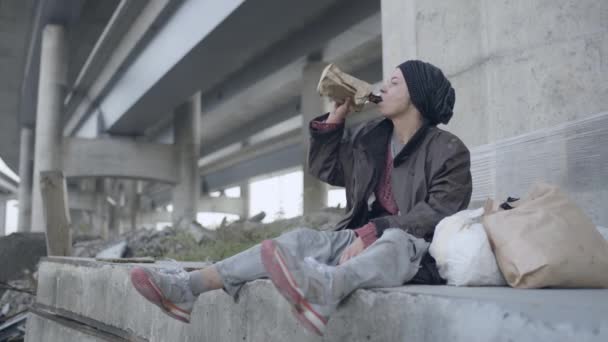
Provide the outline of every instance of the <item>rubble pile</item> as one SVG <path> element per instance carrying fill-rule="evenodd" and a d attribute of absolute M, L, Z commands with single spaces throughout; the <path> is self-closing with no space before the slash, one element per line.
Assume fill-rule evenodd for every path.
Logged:
<path fill-rule="evenodd" d="M 125 257 L 149 257 L 160 258 L 186 248 L 196 245 L 194 238 L 188 232 L 179 230 L 174 228 L 169 227 L 161 231 L 151 230 L 140 230 L 129 232 L 125 237 L 127 244 L 127 248 Z"/>
<path fill-rule="evenodd" d="M 284 232 L 292 229 L 304 227 L 321 230 L 332 230 L 343 216 L 343 211 L 335 209 L 327 209 L 314 214 L 283 220 L 279 220 L 266 224 L 249 220 L 245 221 L 239 221 L 219 227 L 216 231 L 216 235 L 214 240 L 203 241 L 201 244 L 190 249 L 185 249 L 168 256 L 177 260 L 192 261 L 217 261 L 226 258 L 246 249 L 266 239 L 274 238 Z M 260 220 L 264 218 L 261 215 Z"/>
<path fill-rule="evenodd" d="M 35 286 L 36 282 L 32 275 L 35 271 L 40 258 L 46 255 L 46 241 L 43 233 L 14 233 L 7 236 L 0 237 L 0 259 L 4 261 L 0 266 L 0 341 L 12 341 L 22 340 L 28 308 L 35 298 Z"/>
<path fill-rule="evenodd" d="M 164 230 L 144 229 L 126 232 L 117 239 L 106 241 L 100 238 L 75 242 L 73 249 L 72 256 L 79 257 L 86 257 L 93 258 L 106 249 L 111 247 L 122 241 L 126 241 L 127 247 L 122 257 L 135 257 L 146 256 L 160 258 L 167 254 L 183 248 L 183 244 L 175 238 L 180 234 L 187 235 L 184 233 L 172 228 L 168 228 Z"/>
<path fill-rule="evenodd" d="M 265 224 L 260 222 L 264 217 L 263 213 L 256 215 L 245 221 L 237 221 L 223 226 L 219 229 L 228 229 L 244 231 L 259 229 L 273 229 L 280 232 L 299 227 L 305 227 L 320 230 L 332 230 L 343 217 L 343 210 L 334 208 L 325 208 L 322 211 L 308 215 L 287 219 L 274 221 L 274 222 Z"/>
<path fill-rule="evenodd" d="M 344 216 L 344 210 L 340 209 L 332 208 L 327 208 L 317 213 L 305 216 L 299 217 L 299 225 L 305 227 L 311 227 L 322 231 L 329 230 L 333 230 L 335 227 L 341 220 Z"/>
<path fill-rule="evenodd" d="M 34 301 L 35 297 L 35 283 L 30 279 L 26 278 L 24 279 L 11 281 L 4 284 L 0 284 L 0 290 L 5 291 L 0 298 L 0 322 L 4 321 L 8 318 L 25 311 Z"/>
<path fill-rule="evenodd" d="M 7 282 L 0 282 L 0 341 L 23 341 L 25 333 L 25 327 L 28 309 L 35 302 L 36 282 L 28 270 L 24 274 L 23 279 L 19 280 L 14 280 Z"/>
<path fill-rule="evenodd" d="M 214 261 L 229 256 L 265 239 L 277 236 L 283 232 L 298 227 L 307 227 L 322 230 L 332 230 L 341 219 L 343 211 L 339 209 L 333 209 L 329 208 L 317 213 L 290 219 L 280 220 L 266 224 L 260 222 L 265 216 L 262 212 L 249 219 L 224 224 L 215 230 L 207 229 L 197 224 L 193 224 L 187 229 L 179 229 L 172 227 L 168 227 L 163 230 L 143 229 L 126 232 L 116 239 L 105 241 L 98 237 L 84 236 L 76 237 L 73 249 L 73 257 L 97 257 L 101 252 L 126 241 L 126 248 L 120 257 L 136 257 L 171 258 L 179 260 Z"/>

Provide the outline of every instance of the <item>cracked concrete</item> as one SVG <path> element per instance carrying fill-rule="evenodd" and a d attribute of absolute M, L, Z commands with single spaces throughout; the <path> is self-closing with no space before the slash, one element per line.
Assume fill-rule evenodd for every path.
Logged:
<path fill-rule="evenodd" d="M 348 298 L 330 320 L 326 336 L 321 339 L 308 335 L 290 314 L 289 307 L 267 280 L 255 281 L 244 287 L 238 304 L 220 290 L 202 295 L 196 303 L 191 325 L 185 325 L 164 315 L 157 308 L 140 297 L 131 286 L 127 276 L 130 265 L 101 263 L 85 259 L 50 258 L 42 263 L 39 273 L 38 305 L 62 315 L 120 332 L 128 336 L 151 341 L 312 341 L 437 341 L 441 340 L 460 341 L 605 341 L 608 337 L 608 323 L 603 319 L 608 313 L 608 290 L 518 290 L 507 288 L 462 288 L 438 286 L 406 286 L 392 289 L 360 290 Z M 37 324 L 28 327 L 28 336 L 38 336 Z M 193 262 L 188 267 L 197 267 Z"/>

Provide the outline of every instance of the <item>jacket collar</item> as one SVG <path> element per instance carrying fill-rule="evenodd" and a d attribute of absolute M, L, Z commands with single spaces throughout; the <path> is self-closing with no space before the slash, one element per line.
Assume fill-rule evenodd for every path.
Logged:
<path fill-rule="evenodd" d="M 397 166 L 404 162 L 407 158 L 411 154 L 416 151 L 429 132 L 432 127 L 425 118 L 422 125 L 398 154 L 394 158 L 394 165 Z"/>
<path fill-rule="evenodd" d="M 384 162 L 394 127 L 393 122 L 386 118 L 381 120 L 375 120 L 370 123 L 370 128 L 361 138 L 363 145 L 380 163 Z M 396 167 L 401 163 L 418 148 L 433 126 L 425 118 L 422 125 L 414 135 L 403 148 L 394 158 L 394 163 Z"/>
<path fill-rule="evenodd" d="M 392 135 L 393 127 L 393 122 L 387 119 L 383 119 L 381 120 L 375 120 L 370 122 L 370 128 L 361 136 L 361 145 L 364 149 L 374 161 L 374 166 L 378 166 L 383 165 L 386 159 L 387 147 Z"/>
<path fill-rule="evenodd" d="M 388 119 L 383 119 L 381 120 L 374 120 L 369 122 L 370 128 L 362 135 L 361 139 L 362 145 L 365 149 L 370 150 L 373 152 L 377 152 L 378 149 L 382 149 L 386 148 L 388 142 L 392 134 L 393 128 L 393 123 Z"/>

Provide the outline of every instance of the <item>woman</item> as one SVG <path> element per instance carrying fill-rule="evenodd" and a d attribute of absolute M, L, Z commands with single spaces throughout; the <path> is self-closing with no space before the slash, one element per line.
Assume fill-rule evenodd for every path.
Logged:
<path fill-rule="evenodd" d="M 436 127 L 440 123 L 447 124 L 452 116 L 455 99 L 454 89 L 439 68 L 421 61 L 407 61 L 396 68 L 382 88 L 379 109 L 383 117 L 362 124 L 352 129 L 346 129 L 344 124 L 351 110 L 350 102 L 336 104 L 332 112 L 310 122 L 311 144 L 309 155 L 309 172 L 329 184 L 346 187 L 348 213 L 333 232 L 321 232 L 310 229 L 298 229 L 284 234 L 204 269 L 188 273 L 182 270 L 154 270 L 138 267 L 131 270 L 131 279 L 135 287 L 143 296 L 173 317 L 188 322 L 195 298 L 206 291 L 223 289 L 235 298 L 244 283 L 268 276 L 281 295 L 292 304 L 294 314 L 306 328 L 322 336 L 328 320 L 340 301 L 356 289 L 399 286 L 408 282 L 437 284 L 442 282 L 427 251 L 436 225 L 441 219 L 467 208 L 472 190 L 469 150 L 457 137 Z"/>

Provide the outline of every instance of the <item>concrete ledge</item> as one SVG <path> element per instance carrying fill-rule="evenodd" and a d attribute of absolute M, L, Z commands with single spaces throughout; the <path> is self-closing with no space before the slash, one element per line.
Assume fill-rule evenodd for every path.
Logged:
<path fill-rule="evenodd" d="M 28 341 L 42 341 L 83 342 L 88 342 L 115 341 L 113 342 L 129 341 L 118 336 L 109 334 L 105 332 L 68 319 L 56 316 L 57 315 L 47 314 L 34 310 L 28 316 L 27 326 L 28 330 L 25 339 Z"/>
<path fill-rule="evenodd" d="M 191 325 L 183 324 L 166 316 L 138 295 L 129 283 L 128 272 L 133 265 L 101 263 L 88 259 L 60 258 L 46 258 L 40 266 L 37 305 L 57 314 L 115 335 L 130 336 L 129 340 L 171 341 L 409 341 L 608 341 L 608 290 L 517 290 L 506 288 L 463 288 L 432 286 L 407 286 L 391 289 L 359 290 L 347 299 L 330 321 L 325 338 L 321 339 L 308 335 L 291 315 L 289 307 L 267 280 L 254 281 L 243 288 L 238 304 L 220 290 L 202 295 L 196 303 Z M 28 336 L 39 336 L 37 330 L 44 324 L 28 324 Z M 186 267 L 197 267 L 203 264 L 188 263 Z M 167 265 L 161 263 L 150 267 L 162 267 Z"/>

